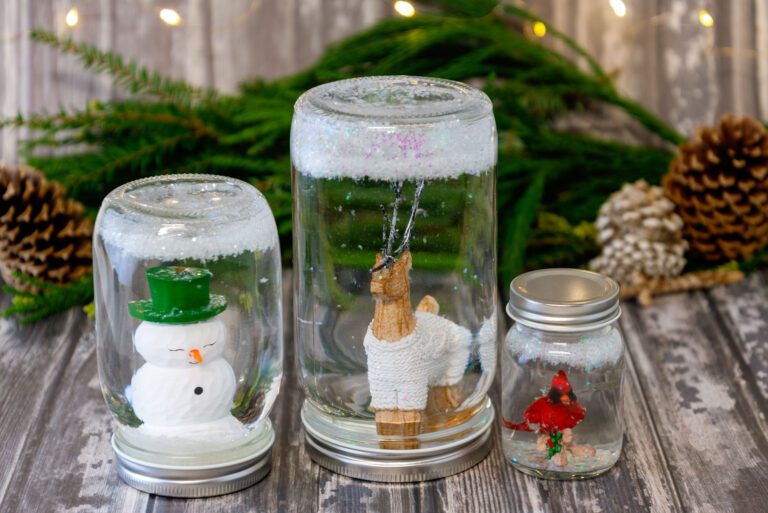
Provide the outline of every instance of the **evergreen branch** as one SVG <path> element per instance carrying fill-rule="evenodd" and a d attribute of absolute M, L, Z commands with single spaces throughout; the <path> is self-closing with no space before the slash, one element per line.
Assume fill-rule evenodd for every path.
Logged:
<path fill-rule="evenodd" d="M 662 121 L 656 116 L 636 102 L 624 97 L 615 94 L 602 99 L 621 108 L 628 114 L 651 132 L 657 135 L 666 141 L 676 146 L 682 144 L 687 139 L 671 126 Z"/>
<path fill-rule="evenodd" d="M 101 175 L 130 165 L 161 150 L 175 146 L 182 141 L 194 139 L 197 135 L 193 132 L 188 133 L 166 138 L 159 141 L 153 144 L 146 145 L 135 151 L 126 154 L 101 166 L 90 172 L 79 175 L 70 181 L 72 187 L 76 187 L 81 184 L 91 182 L 98 179 Z"/>
<path fill-rule="evenodd" d="M 25 325 L 51 315 L 68 309 L 74 306 L 83 306 L 93 299 L 94 287 L 92 275 L 86 276 L 70 284 L 61 286 L 48 283 L 17 272 L 13 276 L 22 282 L 40 290 L 40 294 L 33 294 L 18 289 L 9 285 L 4 285 L 3 291 L 13 295 L 11 306 L 2 312 L 2 317 L 18 317 L 20 324 Z"/>
<path fill-rule="evenodd" d="M 544 191 L 547 176 L 542 172 L 538 172 L 534 177 L 522 196 L 517 201 L 512 209 L 510 219 L 505 221 L 501 239 L 502 239 L 500 265 L 500 275 L 503 283 L 508 283 L 522 268 L 525 255 L 526 242 L 532 225 L 537 213 Z"/>
<path fill-rule="evenodd" d="M 571 50 L 586 61 L 593 74 L 602 82 L 613 89 L 612 82 L 610 78 L 599 63 L 583 48 L 573 39 L 546 23 L 548 33 L 565 44 Z M 542 19 L 536 16 L 529 11 L 513 5 L 505 4 L 503 6 L 504 12 L 526 21 L 534 23 L 538 22 L 545 23 Z"/>
<path fill-rule="evenodd" d="M 192 130 L 199 137 L 219 137 L 218 133 L 210 129 L 198 118 L 194 116 L 185 117 L 168 113 L 157 113 L 137 111 L 117 111 L 113 110 L 97 112 L 88 109 L 82 112 L 72 113 L 60 113 L 55 115 L 35 116 L 23 118 L 21 116 L 0 120 L 0 128 L 25 126 L 31 129 L 54 133 L 69 129 L 82 129 L 93 126 L 105 130 L 123 125 L 136 127 L 130 123 L 150 123 L 171 125 Z"/>
<path fill-rule="evenodd" d="M 105 73 L 112 76 L 115 84 L 123 87 L 133 93 L 145 93 L 165 100 L 188 105 L 198 100 L 211 101 L 217 97 L 215 91 L 192 86 L 185 82 L 168 79 L 156 72 L 151 72 L 146 68 L 131 61 L 125 62 L 122 57 L 111 52 L 101 50 L 89 44 L 75 41 L 70 38 L 60 38 L 53 33 L 41 30 L 32 30 L 31 35 L 33 40 L 43 43 L 64 53 L 74 54 L 79 58 L 86 68 L 98 73 Z"/>

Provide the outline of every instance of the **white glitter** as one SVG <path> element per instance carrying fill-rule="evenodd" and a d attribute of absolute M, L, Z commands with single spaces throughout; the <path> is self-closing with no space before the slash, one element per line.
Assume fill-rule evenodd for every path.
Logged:
<path fill-rule="evenodd" d="M 109 247 L 114 248 L 133 258 L 169 262 L 188 258 L 203 261 L 212 261 L 224 256 L 236 255 L 248 251 L 265 251 L 278 245 L 277 230 L 273 215 L 263 195 L 250 185 L 235 179 L 204 175 L 166 175 L 156 187 L 151 182 L 154 178 L 140 180 L 116 189 L 107 197 L 97 220 L 97 233 Z M 210 201 L 215 198 L 218 203 L 212 208 Z"/>
<path fill-rule="evenodd" d="M 521 364 L 536 361 L 540 361 L 555 365 L 567 365 L 586 369 L 587 371 L 607 365 L 615 365 L 623 355 L 623 344 L 621 335 L 618 329 L 612 326 L 605 328 L 597 333 L 587 335 L 561 334 L 535 332 L 531 330 L 518 330 L 516 325 L 509 333 L 506 342 L 511 354 Z"/>
<path fill-rule="evenodd" d="M 291 134 L 291 155 L 293 164 L 300 173 L 320 178 L 366 178 L 389 181 L 418 179 L 455 178 L 464 174 L 479 175 L 495 167 L 497 156 L 497 137 L 491 102 L 484 93 L 460 83 L 446 80 L 396 76 L 392 77 L 368 77 L 337 82 L 317 87 L 304 94 L 296 103 Z"/>

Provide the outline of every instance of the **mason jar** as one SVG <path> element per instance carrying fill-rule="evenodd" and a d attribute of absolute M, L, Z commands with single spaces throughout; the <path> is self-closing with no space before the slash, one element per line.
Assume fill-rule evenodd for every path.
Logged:
<path fill-rule="evenodd" d="M 444 476 L 468 468 L 487 455 L 494 410 L 486 394 L 495 374 L 497 332 L 495 174 L 497 139 L 491 102 L 483 92 L 458 82 L 420 77 L 388 76 L 352 79 L 326 84 L 308 91 L 296 102 L 291 134 L 294 211 L 294 292 L 299 362 L 306 398 L 302 413 L 308 451 L 314 460 L 333 471 L 358 478 L 382 481 L 412 481 Z"/>
<path fill-rule="evenodd" d="M 502 439 L 505 456 L 517 470 L 539 477 L 553 479 L 580 479 L 596 476 L 609 470 L 620 457 L 623 439 L 622 394 L 624 367 L 624 341 L 617 323 L 620 313 L 618 284 L 610 278 L 588 271 L 573 269 L 544 269 L 523 274 L 512 280 L 507 313 L 516 322 L 507 334 L 502 353 Z"/>
<path fill-rule="evenodd" d="M 275 221 L 263 194 L 247 183 L 226 177 L 203 175 L 168 175 L 133 181 L 112 191 L 103 202 L 97 218 L 94 236 L 94 276 L 99 377 L 104 397 L 116 421 L 112 442 L 121 479 L 138 489 L 162 495 L 189 497 L 216 495 L 247 487 L 268 473 L 274 434 L 268 417 L 280 385 L 282 373 L 282 333 L 280 251 Z"/>

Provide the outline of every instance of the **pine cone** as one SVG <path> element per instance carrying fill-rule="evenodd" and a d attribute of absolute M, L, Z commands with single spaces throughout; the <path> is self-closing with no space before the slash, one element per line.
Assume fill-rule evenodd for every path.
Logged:
<path fill-rule="evenodd" d="M 711 261 L 747 259 L 768 242 L 768 134 L 764 126 L 753 118 L 724 115 L 716 127 L 700 127 L 695 139 L 680 145 L 678 153 L 662 183 L 668 196 L 677 206 L 677 210 L 684 222 L 683 235 L 689 242 L 691 250 Z"/>
<path fill-rule="evenodd" d="M 683 220 L 675 213 L 675 205 L 665 197 L 661 187 L 650 186 L 647 182 L 641 180 L 631 184 L 625 184 L 622 189 L 612 194 L 601 207 L 596 224 L 598 241 L 603 247 L 601 254 L 590 262 L 590 269 L 610 276 L 624 284 L 636 283 L 651 278 L 678 276 L 687 262 L 683 256 L 688 244 L 682 239 Z"/>
<path fill-rule="evenodd" d="M 91 271 L 92 264 L 91 247 L 92 221 L 83 215 L 84 206 L 76 201 L 66 198 L 63 189 L 58 183 L 48 183 L 40 172 L 25 166 L 8 166 L 0 164 L 0 270 L 0 274 L 5 282 L 25 290 L 31 290 L 30 286 L 15 279 L 12 273 L 19 272 L 43 281 L 59 284 L 64 284 L 77 280 Z"/>

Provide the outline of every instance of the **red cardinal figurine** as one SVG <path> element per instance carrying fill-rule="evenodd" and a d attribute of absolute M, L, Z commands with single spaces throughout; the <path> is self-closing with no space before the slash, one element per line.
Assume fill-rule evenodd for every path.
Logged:
<path fill-rule="evenodd" d="M 552 379 L 551 387 L 547 395 L 537 398 L 524 412 L 524 422 L 517 424 L 502 419 L 504 426 L 513 430 L 533 431 L 551 436 L 573 427 L 580 423 L 585 417 L 585 409 L 578 402 L 565 373 L 561 369 Z"/>

